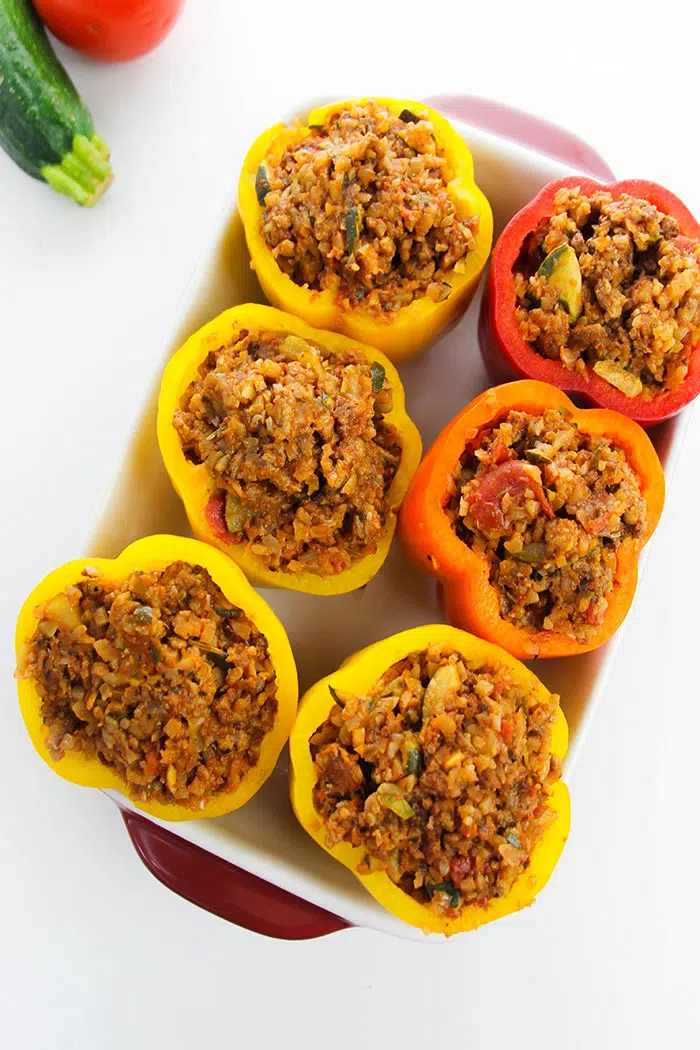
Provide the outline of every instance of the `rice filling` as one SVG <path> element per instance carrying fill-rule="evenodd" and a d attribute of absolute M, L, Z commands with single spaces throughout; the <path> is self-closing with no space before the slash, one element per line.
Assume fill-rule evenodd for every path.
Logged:
<path fill-rule="evenodd" d="M 261 233 L 282 272 L 299 285 L 315 290 L 331 290 L 341 304 L 368 312 L 391 314 L 424 295 L 436 303 L 450 296 L 449 271 L 462 266 L 468 253 L 474 249 L 480 216 L 458 217 L 447 187 L 451 176 L 430 122 L 405 111 L 397 118 L 384 106 L 371 102 L 350 105 L 330 115 L 324 127 L 313 127 L 300 142 L 267 155 L 258 178 L 262 206 Z"/>
<path fill-rule="evenodd" d="M 522 336 L 541 356 L 562 362 L 569 370 L 585 371 L 587 367 L 628 396 L 649 399 L 666 390 L 677 390 L 687 375 L 690 351 L 700 338 L 700 245 L 680 236 L 679 222 L 646 201 L 624 194 L 616 201 L 605 190 L 588 195 L 576 188 L 561 188 L 554 197 L 555 214 L 541 222 L 525 242 L 515 269 L 516 314 Z"/>
<path fill-rule="evenodd" d="M 384 531 L 388 510 L 388 493 L 402 455 L 398 432 L 384 418 L 392 409 L 392 391 L 381 364 L 368 362 L 360 349 L 333 353 L 309 340 L 285 333 L 240 331 L 233 343 L 209 354 L 183 398 L 173 420 L 186 456 L 194 463 L 204 464 L 222 505 L 227 542 L 247 544 L 269 569 L 297 573 L 305 570 L 325 577 L 349 569 L 355 560 L 375 551 Z"/>
<path fill-rule="evenodd" d="M 345 841 L 365 851 L 359 872 L 383 871 L 405 892 L 439 915 L 455 918 L 466 905 L 486 906 L 493 899 L 507 895 L 518 877 L 528 869 L 533 850 L 555 817 L 548 803 L 552 785 L 561 776 L 560 762 L 552 752 L 552 727 L 557 716 L 559 697 L 550 694 L 544 703 L 541 695 L 514 682 L 510 670 L 500 664 L 473 662 L 444 646 L 436 645 L 411 654 L 387 670 L 366 696 L 332 690 L 335 701 L 328 717 L 309 741 L 317 778 L 313 793 L 314 804 L 324 823 L 328 848 Z"/>
<path fill-rule="evenodd" d="M 453 480 L 453 494 L 446 508 L 459 538 L 489 562 L 490 581 L 498 593 L 501 617 L 522 628 L 560 632 L 584 644 L 602 624 L 614 584 L 619 545 L 643 534 L 647 509 L 637 478 L 624 451 L 607 438 L 585 434 L 560 411 L 551 408 L 538 415 L 513 410 L 499 423 L 485 429 L 465 453 Z"/>
<path fill-rule="evenodd" d="M 37 609 L 38 625 L 24 653 L 17 675 L 33 679 L 42 702 L 41 716 L 48 729 L 47 747 L 55 760 L 76 751 L 99 759 L 123 780 L 132 798 L 178 804 L 197 810 L 216 793 L 234 791 L 246 773 L 257 764 L 265 735 L 274 727 L 277 710 L 277 683 L 265 638 L 240 609 L 232 605 L 204 568 L 177 561 L 164 569 L 133 573 L 119 583 L 105 579 L 96 569 L 86 569 L 81 580 Z"/>

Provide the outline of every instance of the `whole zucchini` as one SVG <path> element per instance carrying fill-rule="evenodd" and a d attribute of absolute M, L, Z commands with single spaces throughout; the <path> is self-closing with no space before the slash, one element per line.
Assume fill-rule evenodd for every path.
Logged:
<path fill-rule="evenodd" d="M 92 206 L 106 190 L 113 178 L 108 147 L 94 129 L 92 118 L 52 48 L 40 19 L 29 0 L 0 0 L 0 146 L 29 174 L 48 183 L 53 189 L 85 206 Z"/>

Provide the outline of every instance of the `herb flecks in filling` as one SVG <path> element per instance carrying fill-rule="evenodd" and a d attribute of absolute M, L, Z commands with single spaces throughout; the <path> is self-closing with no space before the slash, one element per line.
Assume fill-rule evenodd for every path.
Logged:
<path fill-rule="evenodd" d="M 346 841 L 366 851 L 359 872 L 383 871 L 409 895 L 441 915 L 456 916 L 464 906 L 481 905 L 508 894 L 518 876 L 527 870 L 533 850 L 555 817 L 548 803 L 552 784 L 560 777 L 560 762 L 551 752 L 552 727 L 558 711 L 558 696 L 550 695 L 546 704 L 536 693 L 513 682 L 510 671 L 501 665 L 473 663 L 442 645 L 409 655 L 389 669 L 365 697 L 344 692 L 310 742 L 317 778 L 312 800 L 325 825 L 327 847 Z"/>
<path fill-rule="evenodd" d="M 401 454 L 399 434 L 383 417 L 392 409 L 392 392 L 381 365 L 368 363 L 361 350 L 333 353 L 298 336 L 269 332 L 253 335 L 242 330 L 235 342 L 208 355 L 173 419 L 186 455 L 193 463 L 204 463 L 225 505 L 225 521 L 231 543 L 248 543 L 269 569 L 332 575 L 350 568 L 355 560 L 375 551 L 387 521 L 387 495 L 399 463 Z"/>
<path fill-rule="evenodd" d="M 42 701 L 41 716 L 48 729 L 48 748 L 55 761 L 72 751 L 98 758 L 122 779 L 129 794 L 139 800 L 175 803 L 198 810 L 216 793 L 235 791 L 244 775 L 257 764 L 263 739 L 274 726 L 277 709 L 277 685 L 265 637 L 224 595 L 204 569 L 177 561 L 163 570 L 134 572 L 119 584 L 105 579 L 95 570 L 85 570 L 83 579 L 37 609 L 38 624 L 18 669 L 18 676 L 33 679 Z"/>
<path fill-rule="evenodd" d="M 538 416 L 511 410 L 502 422 L 484 430 L 465 454 L 454 478 L 454 493 L 447 507 L 458 536 L 477 553 L 490 560 L 490 580 L 499 595 L 501 616 L 521 628 L 559 632 L 585 644 L 602 624 L 614 584 L 617 555 L 620 544 L 643 534 L 647 506 L 625 452 L 606 438 L 584 434 L 558 410 L 551 409 Z"/>
<path fill-rule="evenodd" d="M 647 202 L 624 194 L 616 201 L 606 191 L 585 195 L 577 188 L 561 188 L 554 198 L 555 214 L 541 222 L 525 242 L 514 275 L 517 303 L 516 312 L 522 337 L 542 356 L 562 362 L 568 369 L 584 371 L 587 366 L 627 396 L 648 398 L 679 387 L 687 374 L 690 349 L 700 340 L 700 245 L 679 238 L 679 223 Z"/>
<path fill-rule="evenodd" d="M 315 290 L 331 290 L 342 305 L 373 313 L 393 313 L 422 295 L 437 303 L 450 296 L 449 271 L 462 268 L 467 254 L 473 249 L 480 216 L 458 217 L 447 187 L 451 175 L 437 143 L 432 123 L 405 111 L 397 118 L 384 106 L 372 102 L 349 106 L 330 115 L 325 126 L 312 128 L 306 138 L 280 153 L 270 152 L 264 162 L 265 181 L 259 197 L 264 209 L 261 219 L 261 233 L 281 270 L 297 284 Z"/>

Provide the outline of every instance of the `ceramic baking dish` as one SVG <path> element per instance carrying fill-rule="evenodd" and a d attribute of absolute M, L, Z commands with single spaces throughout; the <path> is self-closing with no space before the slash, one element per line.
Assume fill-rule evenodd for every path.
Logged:
<path fill-rule="evenodd" d="M 345 868 L 317 847 L 295 820 L 288 800 L 286 752 L 263 789 L 241 810 L 218 819 L 166 825 L 135 812 L 121 795 L 114 795 L 138 853 L 154 875 L 176 892 L 222 917 L 265 935 L 301 940 L 357 925 L 424 942 L 445 942 L 439 934 L 428 937 L 384 911 Z M 288 629 L 298 664 L 301 690 L 336 668 L 349 653 L 402 629 L 441 620 L 433 581 L 411 570 L 395 546 L 380 574 L 364 589 L 343 596 L 319 597 L 269 589 L 263 593 Z M 473 152 L 477 181 L 493 206 L 496 237 L 508 220 L 548 181 L 577 171 L 610 182 L 614 174 L 592 149 L 564 130 L 494 102 L 467 96 L 446 96 L 426 100 L 453 121 Z M 132 540 L 149 533 L 170 532 L 191 535 L 184 513 L 162 465 L 155 435 L 156 396 L 160 372 L 135 416 L 131 441 L 89 544 L 88 556 L 114 557 Z M 421 430 L 425 449 L 450 419 L 489 384 L 478 348 L 479 293 L 464 318 L 423 355 L 401 367 L 409 412 Z M 220 311 L 235 304 L 264 299 L 250 267 L 240 219 L 232 202 L 212 236 L 211 249 L 191 278 L 177 327 L 164 342 L 162 365 L 189 334 Z M 559 692 L 572 734 L 566 770 L 575 762 L 617 649 L 618 638 L 592 654 L 538 663 L 536 671 L 550 689 Z M 679 451 L 687 414 L 656 428 L 652 435 L 668 474 Z M 299 109 L 307 113 L 317 102 Z"/>

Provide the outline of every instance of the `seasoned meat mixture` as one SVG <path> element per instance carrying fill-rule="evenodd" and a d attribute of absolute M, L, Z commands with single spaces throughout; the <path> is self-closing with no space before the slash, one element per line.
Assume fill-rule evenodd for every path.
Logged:
<path fill-rule="evenodd" d="M 451 289 L 445 275 L 460 264 L 474 247 L 479 215 L 459 219 L 446 185 L 451 176 L 436 141 L 431 123 L 406 111 L 396 118 L 386 107 L 370 102 L 362 106 L 353 104 L 331 115 L 325 126 L 312 128 L 302 141 L 286 148 L 281 155 L 269 153 L 257 176 L 258 196 L 264 208 L 261 219 L 262 235 L 283 272 L 297 284 L 313 289 L 330 289 L 347 308 L 361 306 L 364 311 L 392 313 L 422 295 L 439 302 L 449 296 Z"/>
<path fill-rule="evenodd" d="M 587 196 L 577 188 L 562 188 L 555 197 L 556 214 L 541 223 L 526 241 L 514 274 L 518 320 L 523 338 L 545 357 L 562 362 L 569 370 L 590 368 L 627 395 L 649 398 L 663 391 L 677 389 L 687 373 L 689 353 L 700 337 L 700 245 L 679 236 L 679 223 L 644 200 L 624 195 L 617 201 L 604 191 Z M 568 245 L 574 250 L 545 260 L 555 249 Z"/>
<path fill-rule="evenodd" d="M 331 354 L 320 346 L 294 335 L 267 332 L 254 335 L 242 330 L 236 342 L 210 354 L 199 369 L 199 376 L 189 387 L 173 420 L 185 453 L 193 462 L 205 464 L 219 492 L 207 514 L 230 543 L 247 543 L 270 569 L 331 575 L 349 568 L 354 560 L 375 551 L 386 522 L 387 494 L 400 460 L 401 451 L 398 434 L 383 418 L 392 408 L 392 392 L 379 363 L 368 364 L 360 350 Z"/>
<path fill-rule="evenodd" d="M 516 878 L 528 868 L 532 851 L 554 816 L 547 804 L 550 788 L 560 775 L 560 762 L 551 753 L 551 733 L 560 698 L 552 694 L 546 706 L 531 692 L 514 683 L 507 667 L 468 662 L 458 653 L 436 646 L 412 654 L 389 669 L 367 696 L 335 692 L 336 705 L 310 741 L 317 777 L 313 802 L 324 823 L 328 847 L 344 841 L 367 850 L 360 871 L 384 870 L 403 890 L 439 914 L 455 917 L 464 905 L 482 905 L 509 892 Z"/>
<path fill-rule="evenodd" d="M 454 479 L 455 492 L 448 506 L 458 536 L 478 554 L 490 560 L 490 579 L 499 596 L 501 615 L 518 627 L 560 632 L 584 644 L 603 621 L 615 576 L 616 552 L 624 540 L 642 535 L 647 507 L 625 453 L 606 438 L 583 433 L 558 410 L 547 410 L 540 416 L 512 410 L 500 424 L 484 430 L 463 457 Z"/>
<path fill-rule="evenodd" d="M 84 569 L 83 579 L 35 610 L 39 623 L 18 669 L 18 677 L 33 678 L 42 701 L 41 715 L 49 730 L 48 748 L 56 761 L 72 750 L 96 756 L 122 778 L 131 797 L 200 808 L 216 793 L 234 791 L 245 774 L 258 762 L 262 740 L 273 727 L 277 710 L 277 685 L 265 637 L 224 595 L 204 569 L 177 561 L 161 571 L 135 572 L 120 583 L 108 581 L 95 569 Z"/>

